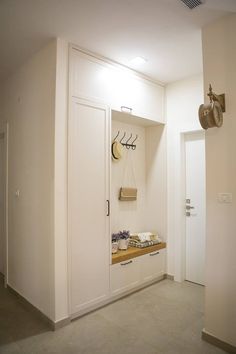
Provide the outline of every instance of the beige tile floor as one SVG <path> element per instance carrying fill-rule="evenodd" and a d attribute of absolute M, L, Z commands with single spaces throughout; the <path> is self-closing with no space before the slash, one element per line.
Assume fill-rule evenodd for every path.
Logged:
<path fill-rule="evenodd" d="M 35 354 L 39 353 L 80 354 L 183 354 L 221 354 L 225 352 L 201 340 L 201 331 L 203 327 L 203 309 L 204 287 L 186 282 L 180 284 L 169 280 L 164 280 L 105 307 L 74 321 L 69 325 L 55 332 L 50 331 L 45 324 L 19 302 L 16 298 L 0 285 L 0 354 Z"/>

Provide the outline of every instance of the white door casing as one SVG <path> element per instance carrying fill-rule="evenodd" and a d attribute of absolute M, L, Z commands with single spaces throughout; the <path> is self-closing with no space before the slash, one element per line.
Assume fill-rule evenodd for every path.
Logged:
<path fill-rule="evenodd" d="M 5 155 L 4 152 L 4 148 L 5 142 L 4 144 L 5 137 L 4 133 L 0 131 L 0 271 L 4 276 L 5 272 L 5 166 L 4 159 Z"/>
<path fill-rule="evenodd" d="M 206 205 L 206 192 L 205 181 L 206 177 L 205 168 L 205 137 L 204 132 L 197 132 L 195 133 L 185 134 L 185 161 L 186 183 L 186 239 L 185 246 L 186 244 L 185 267 L 185 279 L 200 284 L 204 285 L 205 254 L 205 239 Z"/>
<path fill-rule="evenodd" d="M 4 274 L 4 284 L 6 288 L 8 281 L 8 133 L 9 129 L 8 127 L 8 123 L 5 123 L 0 126 L 0 166 L 1 170 L 0 177 L 0 185 L 1 183 L 0 190 L 1 208 L 0 225 L 1 223 L 0 232 L 1 232 L 0 239 L 0 247 L 1 267 L 0 271 Z"/>
<path fill-rule="evenodd" d="M 71 105 L 71 110 L 69 116 L 68 139 L 68 234 L 69 252 L 68 256 L 69 264 L 69 280 L 70 314 L 72 315 L 80 312 L 93 305 L 106 299 L 109 294 L 109 271 L 110 255 L 109 218 L 107 215 L 107 200 L 109 200 L 109 155 L 108 151 L 109 133 L 109 110 L 107 106 L 81 99 L 72 98 Z"/>

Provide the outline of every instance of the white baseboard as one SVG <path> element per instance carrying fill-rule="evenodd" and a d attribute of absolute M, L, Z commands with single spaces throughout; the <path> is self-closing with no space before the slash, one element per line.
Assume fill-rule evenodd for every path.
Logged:
<path fill-rule="evenodd" d="M 229 353 L 236 353 L 236 347 L 228 343 L 223 341 L 216 337 L 211 334 L 204 329 L 202 331 L 202 339 L 207 342 Z"/>

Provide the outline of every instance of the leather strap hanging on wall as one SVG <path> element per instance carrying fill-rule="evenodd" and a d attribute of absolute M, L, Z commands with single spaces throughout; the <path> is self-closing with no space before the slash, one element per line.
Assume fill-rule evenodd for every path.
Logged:
<path fill-rule="evenodd" d="M 133 187 L 121 187 L 119 193 L 119 200 L 122 201 L 133 201 L 137 200 L 137 192 L 135 175 L 132 157 L 129 152 L 130 151 L 127 151 L 124 170 L 122 181 L 122 185 L 125 185 L 125 179 L 127 170 L 129 166 L 130 165 L 132 172 L 134 184 Z M 130 163 L 129 165 L 129 158 L 130 159 Z"/>

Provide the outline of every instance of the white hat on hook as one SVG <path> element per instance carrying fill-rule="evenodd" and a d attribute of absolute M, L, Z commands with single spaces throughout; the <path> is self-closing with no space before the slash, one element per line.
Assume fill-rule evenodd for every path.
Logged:
<path fill-rule="evenodd" d="M 123 146 L 120 142 L 116 141 L 113 141 L 112 145 L 111 146 L 111 150 L 112 158 L 114 161 L 118 161 L 122 158 L 123 152 Z"/>

